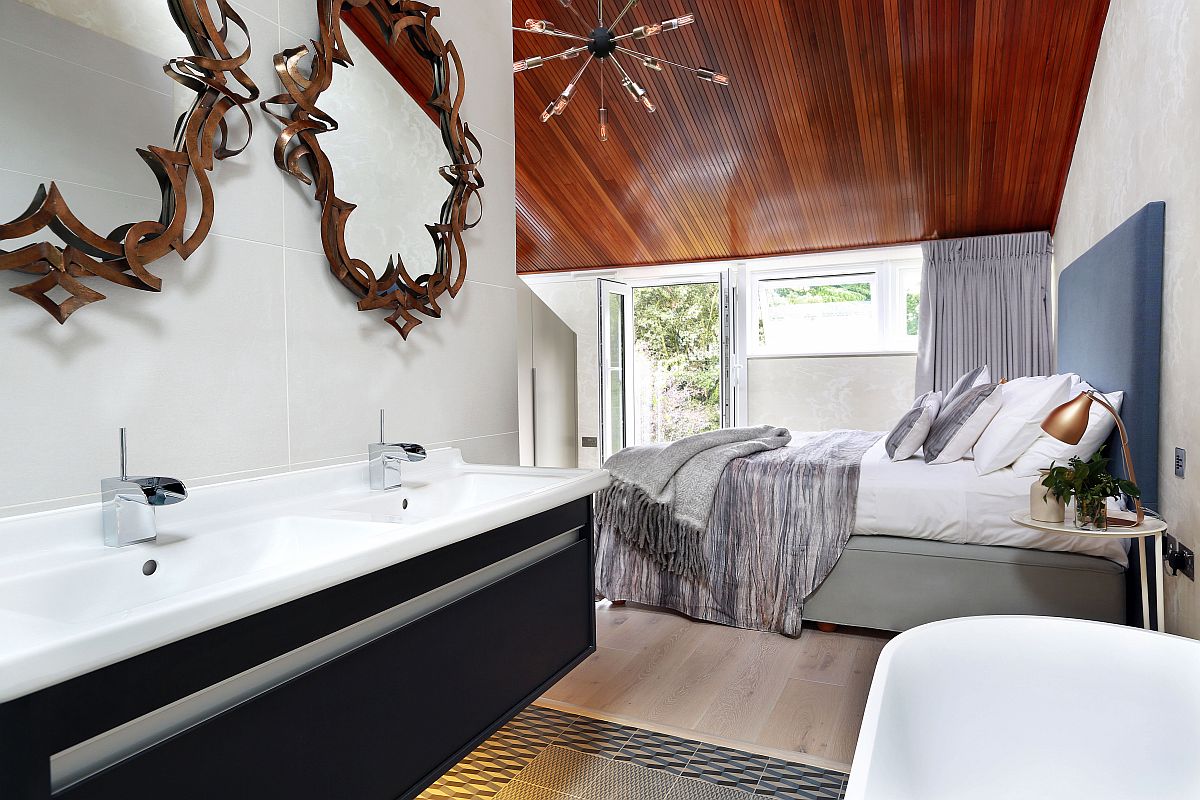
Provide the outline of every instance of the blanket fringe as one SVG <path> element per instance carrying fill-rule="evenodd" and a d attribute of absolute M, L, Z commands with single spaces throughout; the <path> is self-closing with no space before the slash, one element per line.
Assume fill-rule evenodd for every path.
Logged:
<path fill-rule="evenodd" d="M 676 518 L 670 506 L 657 502 L 635 485 L 614 478 L 610 486 L 596 494 L 595 509 L 597 526 L 608 530 L 649 557 L 664 570 L 690 579 L 702 579 L 706 572 L 706 564 L 703 554 L 703 531 Z"/>

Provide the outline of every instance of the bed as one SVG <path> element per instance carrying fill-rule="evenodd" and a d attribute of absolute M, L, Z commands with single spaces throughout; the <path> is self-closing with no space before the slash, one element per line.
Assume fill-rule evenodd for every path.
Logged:
<path fill-rule="evenodd" d="M 862 458 L 854 534 L 831 572 L 803 604 L 804 620 L 898 632 L 935 620 L 983 614 L 1027 614 L 1070 617 L 1118 623 L 1140 623 L 1140 606 L 1129 603 L 1129 555 L 1119 542 L 1079 537 L 1046 536 L 1014 525 L 1007 514 L 1027 506 L 1031 479 L 1003 470 L 981 478 L 969 461 L 932 466 L 919 459 L 891 463 L 877 442 Z M 1058 285 L 1058 371 L 1078 373 L 1100 391 L 1124 390 L 1122 415 L 1131 436 L 1135 466 L 1146 507 L 1153 508 L 1157 499 L 1161 292 L 1164 204 L 1152 202 L 1061 272 Z M 702 588 L 661 574 L 615 537 L 600 530 L 597 543 L 597 589 L 605 597 L 673 608 L 717 622 L 725 622 Z M 1110 440 L 1109 453 L 1120 446 Z"/>

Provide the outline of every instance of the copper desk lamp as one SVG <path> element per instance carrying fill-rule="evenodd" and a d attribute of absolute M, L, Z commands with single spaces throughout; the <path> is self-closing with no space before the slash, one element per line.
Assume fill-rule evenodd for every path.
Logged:
<path fill-rule="evenodd" d="M 1086 390 L 1073 399 L 1055 408 L 1045 419 L 1041 426 L 1043 431 L 1054 438 L 1067 444 L 1076 445 L 1081 440 L 1087 427 L 1093 401 L 1098 403 L 1113 416 L 1119 433 L 1128 480 L 1136 485 L 1136 479 L 1126 429 L 1117 411 L 1100 393 L 1092 390 Z M 1134 527 L 1141 524 L 1145 518 L 1145 513 L 1138 497 L 1134 499 L 1137 520 L 1109 517 L 1108 527 Z"/>

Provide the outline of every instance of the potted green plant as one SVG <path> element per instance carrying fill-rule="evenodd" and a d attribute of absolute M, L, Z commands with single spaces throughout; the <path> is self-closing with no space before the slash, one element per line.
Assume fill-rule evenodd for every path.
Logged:
<path fill-rule="evenodd" d="M 1107 500 L 1125 495 L 1136 498 L 1140 498 L 1140 491 L 1133 482 L 1115 477 L 1107 469 L 1110 459 L 1104 456 L 1102 449 L 1086 461 L 1076 457 L 1071 458 L 1066 466 L 1052 466 L 1042 483 L 1049 492 L 1065 502 L 1075 501 L 1075 527 L 1087 530 L 1107 530 Z"/>

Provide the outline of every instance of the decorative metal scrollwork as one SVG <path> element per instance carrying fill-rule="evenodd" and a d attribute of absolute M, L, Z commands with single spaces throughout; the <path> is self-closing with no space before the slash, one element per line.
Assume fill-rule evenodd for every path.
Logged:
<path fill-rule="evenodd" d="M 273 61 L 285 92 L 262 102 L 261 107 L 284 126 L 275 144 L 275 161 L 281 169 L 314 188 L 315 197 L 322 209 L 320 226 L 323 245 L 333 276 L 358 298 L 358 310 L 391 309 L 385 320 L 405 338 L 422 321 L 417 315 L 440 318 L 439 298 L 446 293 L 453 299 L 463 286 L 468 265 L 463 233 L 478 224 L 481 214 L 468 221 L 468 207 L 484 184 L 478 168 L 482 147 L 460 115 L 465 86 L 460 57 L 453 43 L 443 40 L 432 24 L 440 9 L 415 0 L 318 0 L 319 41 L 284 50 Z M 451 162 L 438 171 L 451 188 L 436 223 L 425 225 L 435 245 L 436 259 L 434 271 L 413 277 L 398 254 L 391 257 L 385 270 L 379 276 L 367 262 L 349 255 L 345 237 L 347 220 L 357 206 L 336 196 L 333 167 L 318 140 L 318 135 L 338 129 L 338 122 L 318 107 L 318 99 L 332 84 L 335 65 L 354 66 L 344 44 L 341 26 L 342 10 L 369 7 L 369 18 L 392 50 L 408 44 L 431 65 L 433 90 L 427 104 L 435 113 Z M 307 75 L 301 64 L 311 56 Z"/>
<path fill-rule="evenodd" d="M 248 27 L 226 0 L 166 0 L 169 12 L 192 46 L 193 54 L 170 60 L 163 68 L 168 77 L 197 94 L 190 110 L 177 121 L 173 150 L 155 146 L 136 150 L 158 179 L 162 207 L 158 219 L 124 224 L 105 237 L 91 230 L 73 214 L 56 184 L 40 185 L 28 210 L 12 222 L 0 224 L 0 242 L 30 236 L 46 228 L 61 238 L 65 246 L 43 241 L 11 251 L 0 249 L 0 271 L 19 271 L 42 276 L 38 280 L 9 290 L 37 304 L 61 323 L 81 307 L 106 298 L 84 282 L 97 277 L 124 287 L 159 292 L 163 281 L 146 267 L 172 250 L 187 259 L 206 238 L 214 215 L 214 197 L 208 174 L 216 161 L 232 157 L 244 151 L 253 129 L 245 106 L 258 98 L 258 89 L 242 68 L 251 55 Z M 191 235 L 185 235 L 187 180 L 194 177 L 200 193 L 201 211 Z M 246 142 L 235 148 L 229 145 L 226 114 L 237 108 L 247 123 Z M 230 24 L 241 30 L 246 42 L 243 52 L 231 55 L 227 41 Z M 58 286 L 71 295 L 59 303 L 48 295 Z M 219 12 L 219 23 L 214 20 L 210 1 Z"/>

